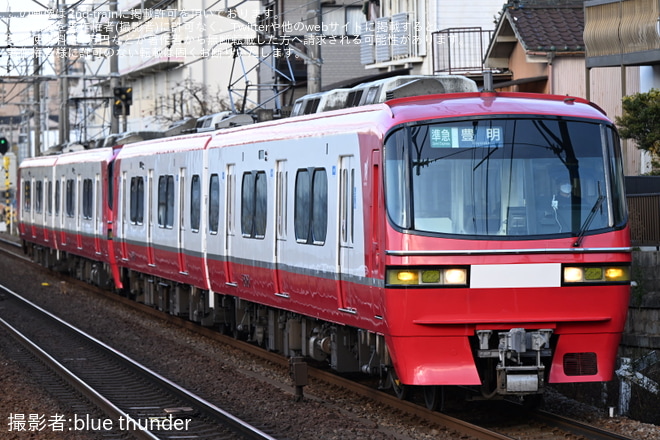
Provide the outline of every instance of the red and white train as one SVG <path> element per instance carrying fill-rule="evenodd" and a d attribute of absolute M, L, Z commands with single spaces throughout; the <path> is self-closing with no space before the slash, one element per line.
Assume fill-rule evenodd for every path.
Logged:
<path fill-rule="evenodd" d="M 401 398 L 411 386 L 423 386 L 428 407 L 436 407 L 441 385 L 472 385 L 486 397 L 541 395 L 546 384 L 611 380 L 629 297 L 631 257 L 619 140 L 614 126 L 597 107 L 579 98 L 475 91 L 401 98 L 386 102 L 205 133 L 158 139 L 127 145 L 25 160 L 20 167 L 20 233 L 30 257 L 48 267 L 69 271 L 94 284 L 113 287 L 145 303 L 209 326 L 216 326 L 275 351 L 327 361 L 336 371 L 377 373 Z"/>

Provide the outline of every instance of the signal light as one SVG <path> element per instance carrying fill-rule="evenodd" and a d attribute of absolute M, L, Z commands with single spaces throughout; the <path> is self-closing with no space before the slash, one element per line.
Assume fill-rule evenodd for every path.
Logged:
<path fill-rule="evenodd" d="M 113 115 L 119 117 L 117 116 L 130 115 L 130 106 L 132 103 L 132 87 L 115 87 L 113 90 L 114 99 L 113 104 Z"/>
<path fill-rule="evenodd" d="M 4 137 L 0 137 L 0 154 L 5 155 L 9 150 L 9 144 L 8 140 Z"/>

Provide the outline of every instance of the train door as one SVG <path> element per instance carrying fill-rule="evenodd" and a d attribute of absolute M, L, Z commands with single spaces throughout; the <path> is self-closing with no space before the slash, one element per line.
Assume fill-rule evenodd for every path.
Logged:
<path fill-rule="evenodd" d="M 46 189 L 45 187 L 46 197 L 45 201 L 44 232 L 45 236 L 44 237 L 45 242 L 49 243 L 51 239 L 50 237 L 54 232 L 53 226 L 53 222 L 52 197 L 52 179 L 46 179 L 45 181 Z"/>
<path fill-rule="evenodd" d="M 121 259 L 128 260 L 128 254 L 126 240 L 126 233 L 127 215 L 129 203 L 127 188 L 127 173 L 123 172 L 121 175 L 120 189 L 121 193 L 121 201 L 118 205 L 121 211 L 118 213 L 119 229 L 119 235 L 121 254 Z"/>
<path fill-rule="evenodd" d="M 101 254 L 101 236 L 104 230 L 103 225 L 102 198 L 102 190 L 103 188 L 101 183 L 100 174 L 95 174 L 94 187 L 94 196 L 93 203 L 94 209 L 93 213 L 94 229 L 94 238 L 95 254 Z"/>
<path fill-rule="evenodd" d="M 370 263 L 372 267 L 370 276 L 377 279 L 382 277 L 381 244 L 384 243 L 384 207 L 382 194 L 383 194 L 381 183 L 382 179 L 381 164 L 381 155 L 379 150 L 372 150 L 372 167 L 371 184 L 372 190 L 370 207 L 371 213 L 368 217 L 371 217 L 371 250 L 370 248 L 371 258 Z M 375 316 L 382 316 L 382 300 L 379 287 L 371 286 L 372 295 L 368 302 L 372 305 L 372 310 Z"/>
<path fill-rule="evenodd" d="M 275 205 L 275 263 L 274 279 L 275 287 L 275 294 L 278 296 L 288 297 L 288 293 L 283 292 L 280 275 L 282 257 L 281 253 L 287 238 L 286 232 L 287 220 L 287 197 L 288 175 L 286 167 L 286 160 L 276 160 Z"/>
<path fill-rule="evenodd" d="M 339 309 L 351 313 L 355 313 L 355 308 L 351 307 L 347 287 L 348 276 L 350 273 L 352 261 L 351 260 L 354 247 L 355 185 L 355 170 L 353 164 L 353 156 L 342 156 L 340 159 L 338 203 L 339 203 L 339 234 L 338 265 L 339 270 L 338 279 L 338 295 Z"/>
<path fill-rule="evenodd" d="M 185 202 L 186 198 L 185 195 L 186 169 L 181 167 L 179 174 L 179 220 L 178 235 L 177 239 L 178 245 L 178 265 L 180 273 L 187 273 L 187 264 L 186 260 L 184 239 L 185 235 L 185 222 L 184 220 L 186 211 L 185 208 Z"/>
<path fill-rule="evenodd" d="M 225 262 L 226 284 L 234 287 L 238 285 L 233 272 L 231 261 L 234 241 L 236 240 L 235 223 L 235 215 L 236 187 L 235 164 L 228 164 L 226 171 L 226 186 L 225 227 L 225 247 L 224 252 L 225 256 L 224 260 Z"/>
<path fill-rule="evenodd" d="M 83 195 L 82 186 L 82 176 L 78 175 L 76 179 L 76 190 L 75 188 L 76 206 L 74 207 L 75 223 L 75 233 L 77 246 L 78 250 L 83 248 L 82 239 L 82 214 Z"/>
<path fill-rule="evenodd" d="M 147 244 L 146 242 L 147 250 L 147 261 L 148 265 L 153 266 L 155 265 L 153 244 L 153 230 L 155 226 L 153 216 L 154 211 L 153 200 L 153 169 L 149 169 L 148 173 L 146 193 L 147 197 L 146 210 L 147 208 Z"/>
<path fill-rule="evenodd" d="M 58 214 L 60 237 L 60 246 L 66 246 L 67 242 L 66 238 L 65 221 L 66 191 L 67 185 L 65 177 L 62 177 L 56 184 L 56 214 Z"/>

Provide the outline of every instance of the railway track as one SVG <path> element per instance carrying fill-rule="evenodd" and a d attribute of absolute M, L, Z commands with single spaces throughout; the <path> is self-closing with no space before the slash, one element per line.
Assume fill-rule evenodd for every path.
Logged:
<path fill-rule="evenodd" d="M 126 432 L 140 439 L 155 439 L 176 438 L 185 433 L 186 438 L 276 440 L 272 436 L 195 395 L 118 352 L 0 285 L 0 325 L 50 369 L 54 371 L 78 392 L 95 405 L 106 415 L 102 418 L 96 418 L 88 414 L 74 414 L 73 418 L 59 421 L 64 430 L 84 430 L 119 435 Z"/>
<path fill-rule="evenodd" d="M 634 438 L 610 432 L 555 415 L 541 412 L 529 412 L 516 408 L 500 416 L 500 422 L 490 423 L 485 421 L 480 417 L 474 418 L 459 416 L 453 417 L 447 414 L 427 410 L 424 406 L 408 401 L 398 399 L 391 395 L 323 370 L 307 367 L 309 378 L 321 381 L 372 401 L 419 419 L 420 423 L 437 425 L 470 438 L 482 440 L 541 439 L 545 440 L 564 439 L 613 440 L 633 440 Z M 121 302 L 139 310 L 181 327 L 187 328 L 195 332 L 266 360 L 277 365 L 288 366 L 289 360 L 274 353 L 268 352 L 252 345 L 223 335 L 211 329 L 204 328 L 180 318 L 165 314 L 152 308 L 132 301 L 111 293 L 98 290 L 98 292 L 115 301 Z M 288 392 L 293 391 L 291 387 L 284 386 Z M 314 395 L 307 395 L 308 400 L 314 399 Z M 509 415 L 516 413 L 515 419 Z M 94 289 L 89 286 L 85 285 L 89 289 Z"/>

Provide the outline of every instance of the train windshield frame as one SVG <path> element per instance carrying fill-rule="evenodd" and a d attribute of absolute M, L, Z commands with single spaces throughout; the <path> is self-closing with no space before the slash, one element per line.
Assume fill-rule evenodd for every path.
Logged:
<path fill-rule="evenodd" d="M 523 237 L 549 237 L 580 236 L 623 227 L 627 219 L 619 138 L 613 125 L 606 121 L 550 116 L 489 116 L 436 121 L 413 122 L 394 128 L 385 139 L 385 163 L 384 174 L 386 204 L 390 223 L 399 229 L 425 234 L 455 235 L 489 239 L 519 239 Z"/>

